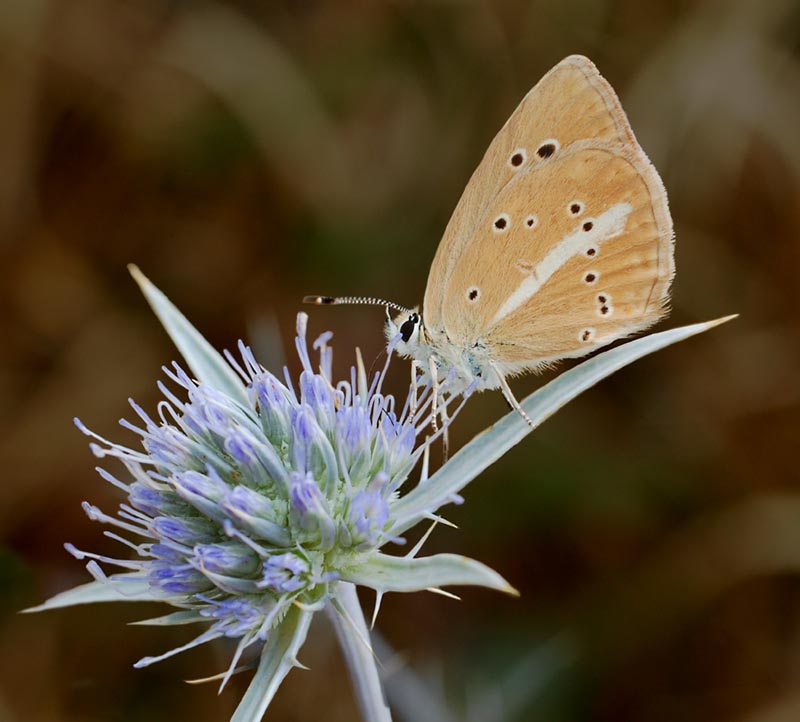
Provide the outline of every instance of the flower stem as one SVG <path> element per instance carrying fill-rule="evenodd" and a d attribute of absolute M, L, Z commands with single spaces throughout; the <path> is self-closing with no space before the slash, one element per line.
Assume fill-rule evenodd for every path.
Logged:
<path fill-rule="evenodd" d="M 386 703 L 377 665 L 378 661 L 373 651 L 366 622 L 353 584 L 340 582 L 335 599 L 326 609 L 336 631 L 351 677 L 364 722 L 392 722 L 391 713 Z"/>

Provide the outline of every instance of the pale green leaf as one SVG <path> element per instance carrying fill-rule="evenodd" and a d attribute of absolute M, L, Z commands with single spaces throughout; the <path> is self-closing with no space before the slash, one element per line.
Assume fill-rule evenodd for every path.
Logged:
<path fill-rule="evenodd" d="M 453 585 L 466 585 L 481 586 L 516 595 L 517 591 L 496 572 L 480 562 L 463 556 L 452 554 L 440 554 L 429 557 L 416 558 L 398 557 L 375 553 L 369 556 L 362 564 L 342 570 L 342 579 L 359 585 L 367 586 L 380 592 L 408 592 Z"/>
<path fill-rule="evenodd" d="M 305 640 L 313 612 L 301 610 L 298 606 L 292 606 L 281 624 L 270 632 L 270 636 L 264 646 L 257 670 L 245 694 L 232 717 L 231 722 L 259 722 L 281 683 L 293 666 L 296 666 L 296 656 Z"/>
<path fill-rule="evenodd" d="M 393 533 L 398 534 L 411 527 L 449 501 L 472 480 L 530 433 L 533 429 L 513 410 L 492 426 L 474 438 L 423 484 L 419 485 L 392 505 Z M 581 393 L 611 374 L 646 355 L 710 329 L 735 317 L 729 316 L 713 321 L 691 325 L 649 335 L 632 341 L 598 355 L 565 372 L 526 398 L 521 405 L 530 417 L 535 427 Z"/>
<path fill-rule="evenodd" d="M 199 611 L 193 609 L 191 610 L 184 610 L 153 618 L 146 619 L 130 623 L 131 625 L 142 626 L 163 626 L 184 625 L 199 622 L 206 622 L 213 621 L 199 613 Z"/>
<path fill-rule="evenodd" d="M 248 402 L 243 382 L 224 358 L 197 330 L 160 290 L 153 285 L 135 265 L 129 265 L 129 271 L 140 287 L 153 310 L 192 371 L 197 380 L 219 389 L 246 408 Z"/>
<path fill-rule="evenodd" d="M 93 581 L 58 594 L 52 597 L 40 605 L 23 610 L 24 614 L 71 606 L 93 603 L 117 601 L 158 601 L 163 599 L 163 595 L 157 596 L 146 580 L 116 580 L 110 577 L 106 582 Z"/>

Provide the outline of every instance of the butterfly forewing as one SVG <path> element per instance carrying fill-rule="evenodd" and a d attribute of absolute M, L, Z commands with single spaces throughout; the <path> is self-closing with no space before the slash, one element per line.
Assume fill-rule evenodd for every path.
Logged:
<path fill-rule="evenodd" d="M 648 326 L 662 315 L 672 275 L 672 230 L 665 194 L 660 179 L 639 147 L 613 91 L 586 58 L 570 57 L 555 67 L 535 86 L 499 133 L 469 183 L 440 244 L 430 274 L 425 299 L 425 321 L 429 332 L 465 349 L 480 343 L 507 374 L 560 358 L 581 355 L 605 343 Z"/>

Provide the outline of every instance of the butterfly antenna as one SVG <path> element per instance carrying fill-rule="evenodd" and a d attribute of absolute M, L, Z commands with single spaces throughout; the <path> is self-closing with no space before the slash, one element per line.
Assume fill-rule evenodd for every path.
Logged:
<path fill-rule="evenodd" d="M 382 306 L 406 313 L 411 313 L 411 310 L 393 302 L 382 299 L 371 297 L 342 297 L 320 296 L 311 295 L 303 297 L 303 303 L 318 305 L 377 305 Z"/>

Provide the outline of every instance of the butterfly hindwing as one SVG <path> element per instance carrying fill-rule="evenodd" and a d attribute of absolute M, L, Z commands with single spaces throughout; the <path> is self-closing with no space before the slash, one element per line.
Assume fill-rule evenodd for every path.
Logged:
<path fill-rule="evenodd" d="M 653 171 L 639 157 L 616 144 L 587 141 L 575 144 L 541 166 L 524 173 L 497 196 L 454 269 L 444 292 L 443 320 L 455 344 L 484 343 L 500 366 L 511 373 L 559 358 L 582 355 L 599 346 L 650 325 L 663 315 L 672 268 L 671 255 L 671 226 L 664 207 L 655 206 L 650 199 L 663 192 Z M 498 218 L 507 221 L 503 230 L 495 227 Z"/>

